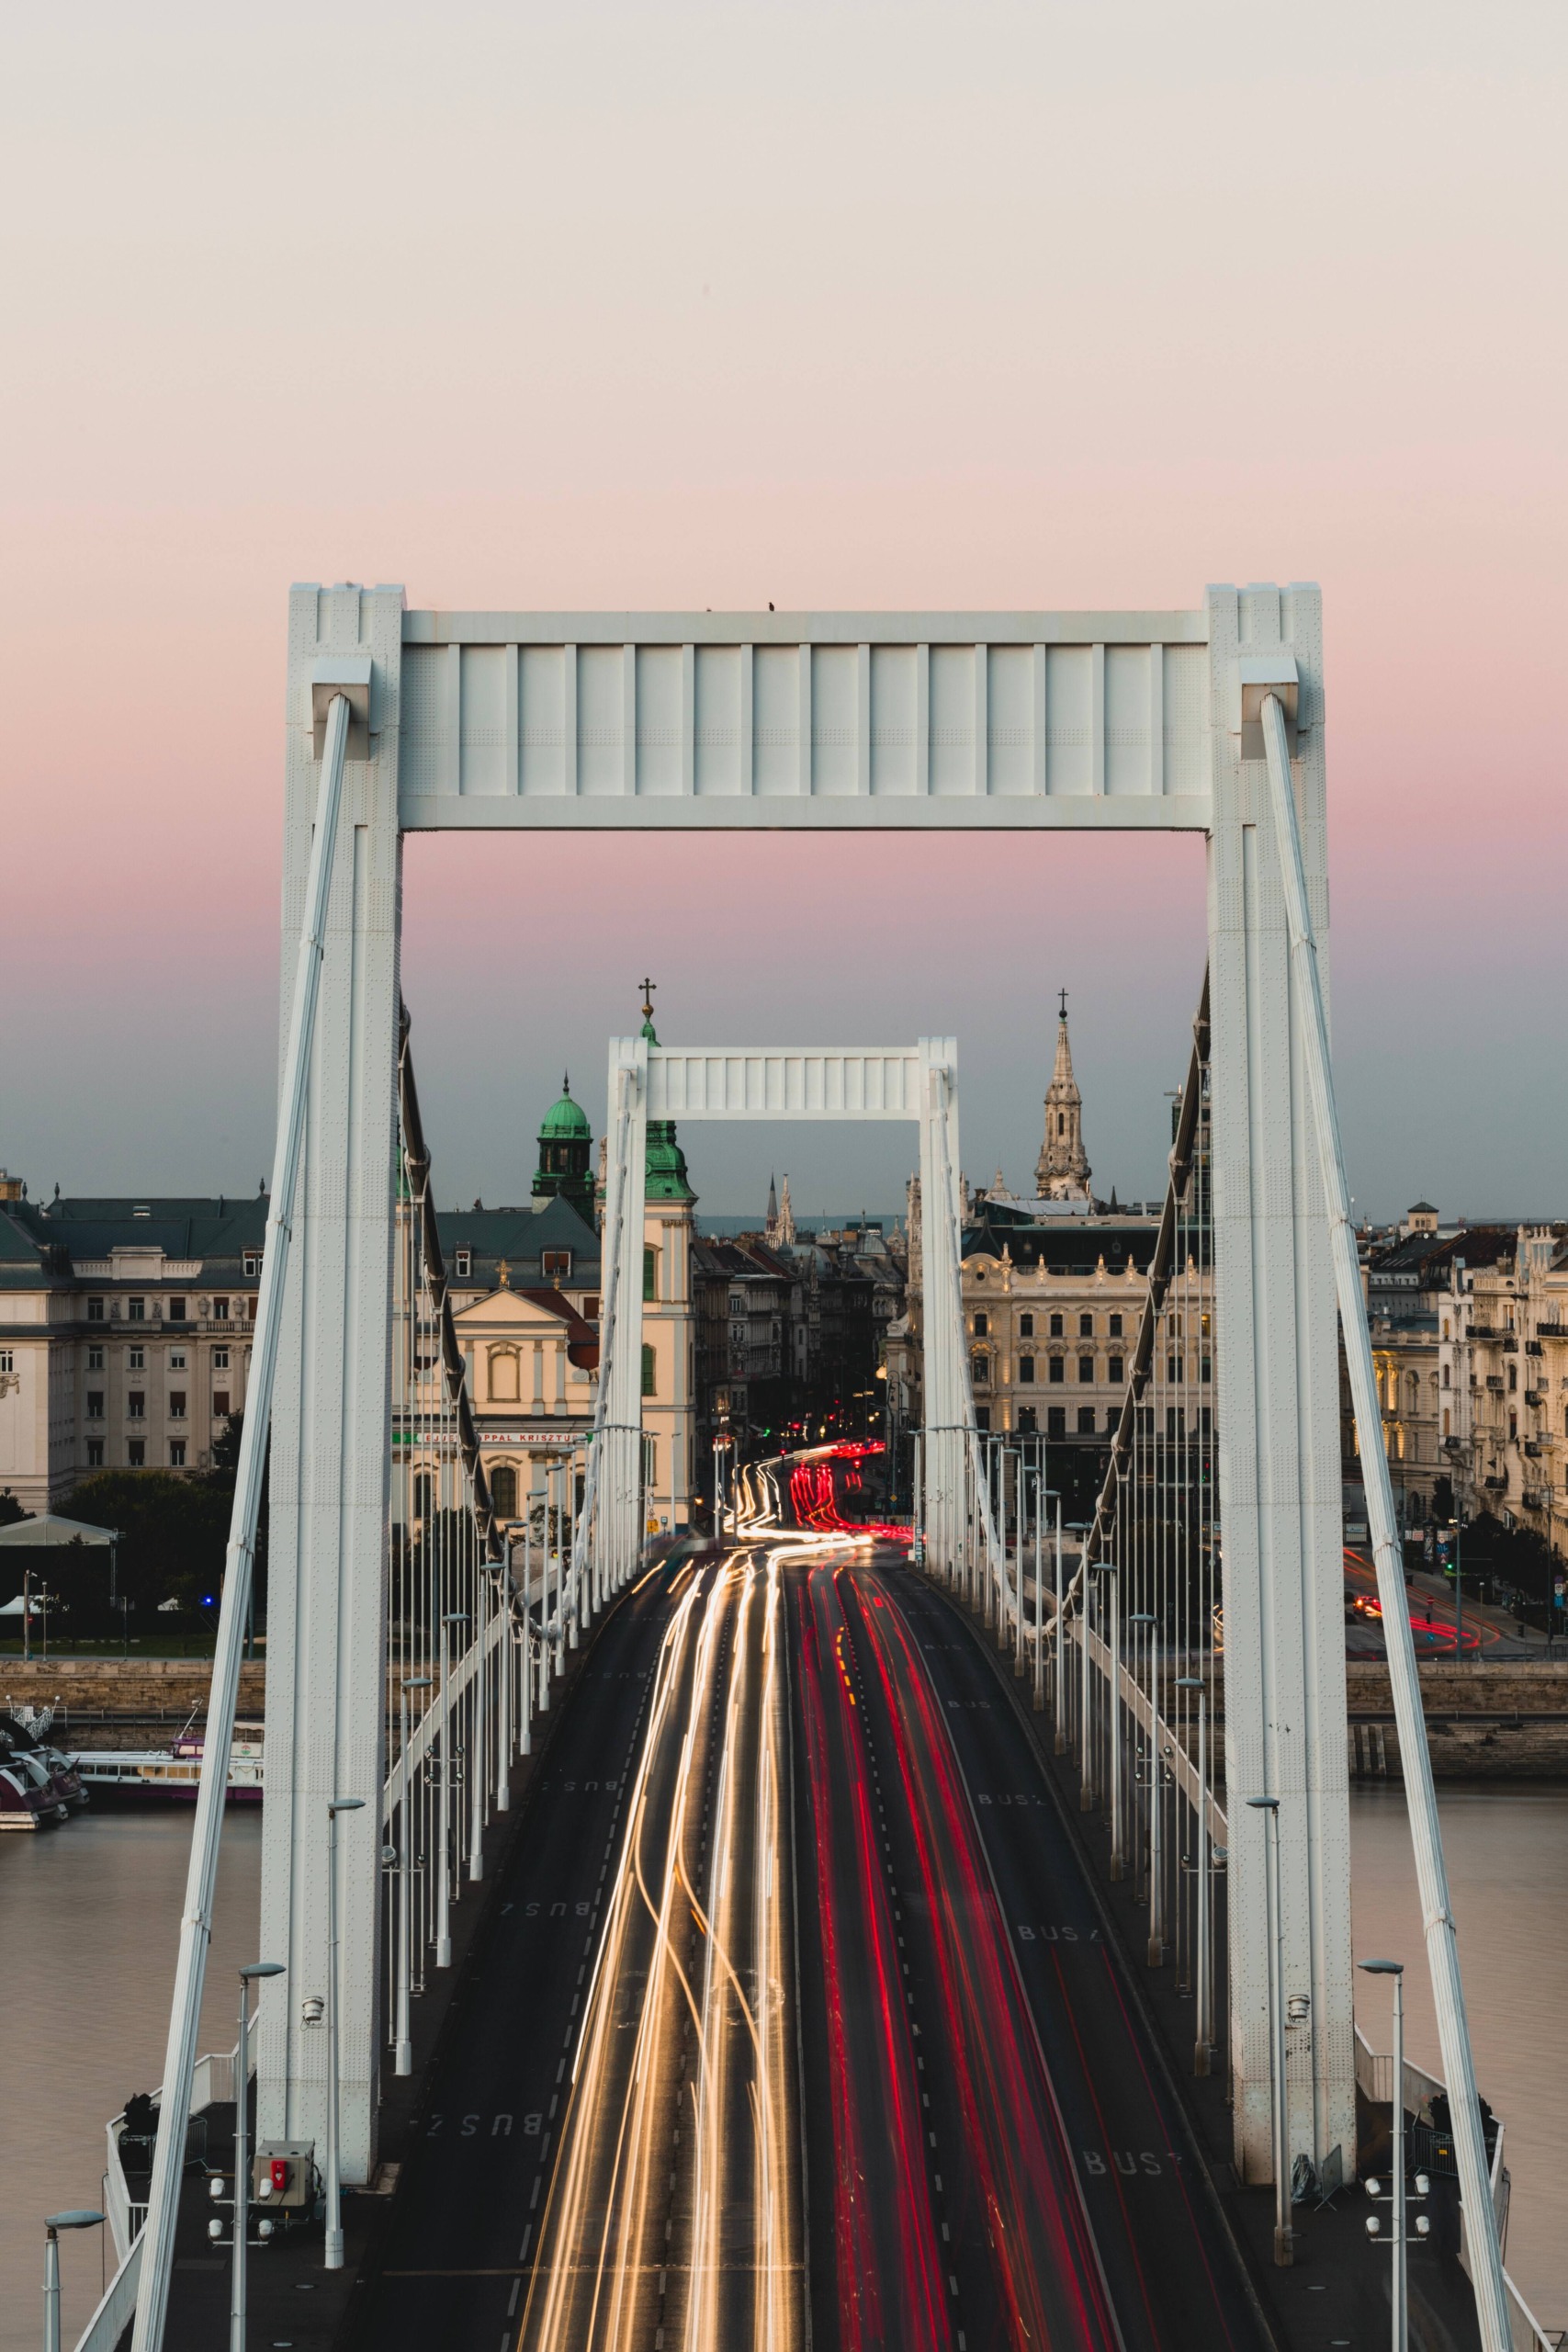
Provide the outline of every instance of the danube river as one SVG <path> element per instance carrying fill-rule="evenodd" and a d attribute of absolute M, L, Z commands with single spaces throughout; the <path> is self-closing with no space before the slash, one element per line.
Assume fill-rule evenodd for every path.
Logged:
<path fill-rule="evenodd" d="M 0 2075 L 0 2352 L 30 2352 L 39 2340 L 43 2214 L 62 2208 L 99 2204 L 105 2121 L 132 2091 L 152 2087 L 160 2075 L 192 1815 L 182 1808 L 90 1811 L 59 1832 L 0 1839 L 0 1909 L 6 1964 Z M 1482 2087 L 1506 2121 L 1514 2190 L 1508 2266 L 1542 2322 L 1568 2324 L 1568 2257 L 1563 2249 L 1560 2185 L 1568 2176 L 1568 2114 L 1556 2022 L 1568 2014 L 1568 1787 L 1502 1790 L 1446 1788 L 1441 1804 Z M 1356 1953 L 1406 1961 L 1410 2056 L 1437 2071 L 1438 2064 L 1401 1791 L 1359 1788 L 1352 1792 Z M 200 2047 L 228 2050 L 234 2041 L 238 1965 L 255 1957 L 260 1816 L 230 1812 Z M 102 2231 L 63 2239 L 64 2344 L 73 2344 L 99 2292 Z M 1357 1989 L 1363 2026 L 1376 2048 L 1389 2047 L 1385 1999 L 1362 1978 Z"/>

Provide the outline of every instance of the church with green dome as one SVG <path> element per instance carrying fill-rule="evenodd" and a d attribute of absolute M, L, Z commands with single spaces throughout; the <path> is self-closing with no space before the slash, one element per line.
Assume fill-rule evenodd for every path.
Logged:
<path fill-rule="evenodd" d="M 592 1227 L 595 1221 L 595 1187 L 592 1166 L 592 1132 L 587 1115 L 570 1095 L 569 1075 L 564 1077 L 561 1097 L 547 1113 L 538 1132 L 539 1159 L 531 1191 L 536 1199 L 562 1198 Z"/>

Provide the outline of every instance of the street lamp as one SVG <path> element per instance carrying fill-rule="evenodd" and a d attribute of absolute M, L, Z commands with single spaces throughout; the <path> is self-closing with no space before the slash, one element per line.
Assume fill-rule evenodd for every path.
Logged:
<path fill-rule="evenodd" d="M 403 1768 L 401 1822 L 402 1849 L 400 1865 L 398 1974 L 394 2072 L 401 2077 L 412 2074 L 411 2002 L 412 1971 L 412 1777 L 408 1759 L 410 1734 L 409 1691 L 431 1688 L 430 1676 L 404 1678 L 400 1692 L 400 1756 Z"/>
<path fill-rule="evenodd" d="M 336 1797 L 329 1802 L 327 1855 L 328 1890 L 328 1944 L 329 1948 L 326 2210 L 324 2266 L 330 2271 L 344 2267 L 344 2234 L 341 2217 L 339 2102 L 340 1997 L 338 1948 L 336 1845 L 336 1821 L 338 1814 L 364 1808 L 364 1799 Z"/>
<path fill-rule="evenodd" d="M 450 1645 L 448 1627 L 468 1623 L 466 1612 L 453 1611 L 442 1616 L 440 1637 L 440 1770 L 438 1782 L 437 1910 L 436 1966 L 443 1968 L 451 1966 L 450 1908 L 450 1872 L 451 1793 L 457 1781 L 450 1753 L 451 1729 L 449 1652 Z"/>
<path fill-rule="evenodd" d="M 1403 1962 L 1380 1958 L 1358 1963 L 1363 1972 L 1393 1978 L 1393 2085 L 1391 2127 L 1391 2170 L 1392 2233 L 1388 2241 L 1393 2256 L 1391 2285 L 1391 2352 L 1409 2352 L 1406 2204 L 1403 2088 L 1404 2048 Z M 1375 2241 L 1382 2235 L 1379 2217 L 1371 2214 L 1367 2220 L 1368 2236 Z M 1426 2239 L 1431 2226 L 1424 2214 L 1416 2222 L 1417 2236 Z M 1426 2175 L 1416 2175 L 1416 2196 L 1425 2197 L 1427 2187 Z M 1380 2185 L 1373 2177 L 1367 2182 L 1368 2195 L 1375 2199 L 1381 2195 Z"/>
<path fill-rule="evenodd" d="M 58 2233 L 62 2229 L 80 2229 L 101 2225 L 107 2217 L 100 2211 L 85 2209 L 72 2209 L 46 2218 L 46 2244 L 44 2290 L 44 2352 L 61 2352 L 61 2287 L 58 2251 Z"/>
<path fill-rule="evenodd" d="M 1274 2258 L 1278 2267 L 1290 2267 L 1293 2261 L 1293 2243 L 1290 2222 L 1289 2143 L 1286 2079 L 1286 2052 L 1282 2000 L 1279 1870 L 1279 1798 L 1260 1797 L 1247 1800 L 1248 1807 L 1268 1815 L 1266 1886 L 1269 2002 L 1270 2012 L 1270 2056 L 1276 2200 Z"/>
<path fill-rule="evenodd" d="M 1196 1691 L 1198 1718 L 1198 1807 L 1199 1867 L 1197 1890 L 1196 1955 L 1197 2030 L 1194 2048 L 1194 2075 L 1201 2078 L 1209 2074 L 1212 2045 L 1212 1961 L 1211 1957 L 1210 1877 L 1212 1845 L 1208 1817 L 1206 1686 L 1201 1677 L 1179 1677 L 1177 1688 Z"/>
<path fill-rule="evenodd" d="M 233 2228 L 230 2352 L 245 2352 L 246 2313 L 246 2268 L 250 2198 L 250 2166 L 248 2155 L 248 2092 L 249 1984 L 285 1973 L 283 1963 L 260 1962 L 243 1966 L 238 1972 L 241 1983 L 238 2048 L 236 2060 Z M 271 2226 L 264 2224 L 264 2235 Z"/>
<path fill-rule="evenodd" d="M 1150 1923 L 1146 1957 L 1150 1965 L 1163 1966 L 1165 1955 L 1165 1894 L 1163 1851 L 1163 1818 L 1159 1748 L 1159 1711 L 1157 1700 L 1157 1658 L 1155 1645 L 1157 1619 L 1152 1612 L 1139 1611 L 1129 1618 L 1129 1627 L 1140 1629 L 1136 1638 L 1146 1637 L 1150 1706 L 1148 1757 L 1149 1846 L 1148 1849 Z"/>

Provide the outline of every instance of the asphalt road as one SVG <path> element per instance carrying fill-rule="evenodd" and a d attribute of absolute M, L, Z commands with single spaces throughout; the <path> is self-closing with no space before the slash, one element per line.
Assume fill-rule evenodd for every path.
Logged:
<path fill-rule="evenodd" d="M 969 1625 L 896 1555 L 841 1541 L 772 1537 L 716 1562 L 654 1573 L 611 1617 L 571 1702 L 434 2068 L 429 2103 L 379 2274 L 367 2284 L 362 2341 L 514 2351 L 791 2351 L 809 2335 L 815 2352 L 1031 2347 L 1256 2347 L 1263 2344 L 1235 2258 L 1173 2101 L 1137 2033 L 1122 1975 L 1039 1763 Z"/>

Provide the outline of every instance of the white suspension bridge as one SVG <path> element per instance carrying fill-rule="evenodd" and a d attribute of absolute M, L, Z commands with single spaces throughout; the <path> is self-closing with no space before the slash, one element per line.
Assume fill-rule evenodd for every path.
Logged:
<path fill-rule="evenodd" d="M 1193 610 L 1014 614 L 533 614 L 408 610 L 398 588 L 299 587 L 290 596 L 281 1074 L 269 1227 L 162 2094 L 165 2112 L 188 2112 L 262 1480 L 270 1442 L 271 1552 L 262 1944 L 286 1972 L 261 1988 L 255 2062 L 258 2135 L 325 2150 L 329 2261 L 342 2190 L 373 2174 L 380 2073 L 411 2065 L 410 1998 L 450 1957 L 450 1906 L 482 1869 L 483 1835 L 570 1654 L 641 1572 L 645 1505 L 641 1423 L 642 1215 L 649 1119 L 897 1118 L 919 1128 L 923 1374 L 916 1555 L 989 1624 L 1078 1758 L 1084 1803 L 1109 1809 L 1114 1871 L 1137 1878 L 1154 1957 L 1180 1943 L 1197 1991 L 1195 2065 L 1228 2064 L 1239 2176 L 1277 2188 L 1276 2259 L 1291 2258 L 1291 2185 L 1303 2164 L 1325 2188 L 1354 2174 L 1357 2128 L 1341 1560 L 1337 1338 L 1349 1368 L 1481 2337 L 1486 2352 L 1534 2339 L 1502 2267 L 1335 1107 L 1327 1024 L 1326 813 L 1320 602 L 1314 587 L 1212 588 Z M 1187 831 L 1208 843 L 1208 961 L 1155 1261 L 1104 1489 L 1069 1574 L 1046 1442 L 978 1428 L 961 1302 L 957 1050 L 951 1037 L 874 1050 L 673 1049 L 637 1037 L 611 1043 L 599 1379 L 592 1430 L 550 1470 L 539 1534 L 511 1541 L 492 1510 L 452 1317 L 399 976 L 402 838 L 421 830 Z M 160 2352 L 167 2317 L 182 2142 L 159 2134 L 144 2219 L 89 2341 L 109 2343 L 134 2303 L 134 2352 Z M 1200 1399 L 1172 1323 L 1213 1300 L 1213 1380 Z M 1214 1870 L 1224 1850 L 1226 1954 L 1216 1968 Z M 1210 1734 L 1224 1679 L 1224 1804 Z"/>

